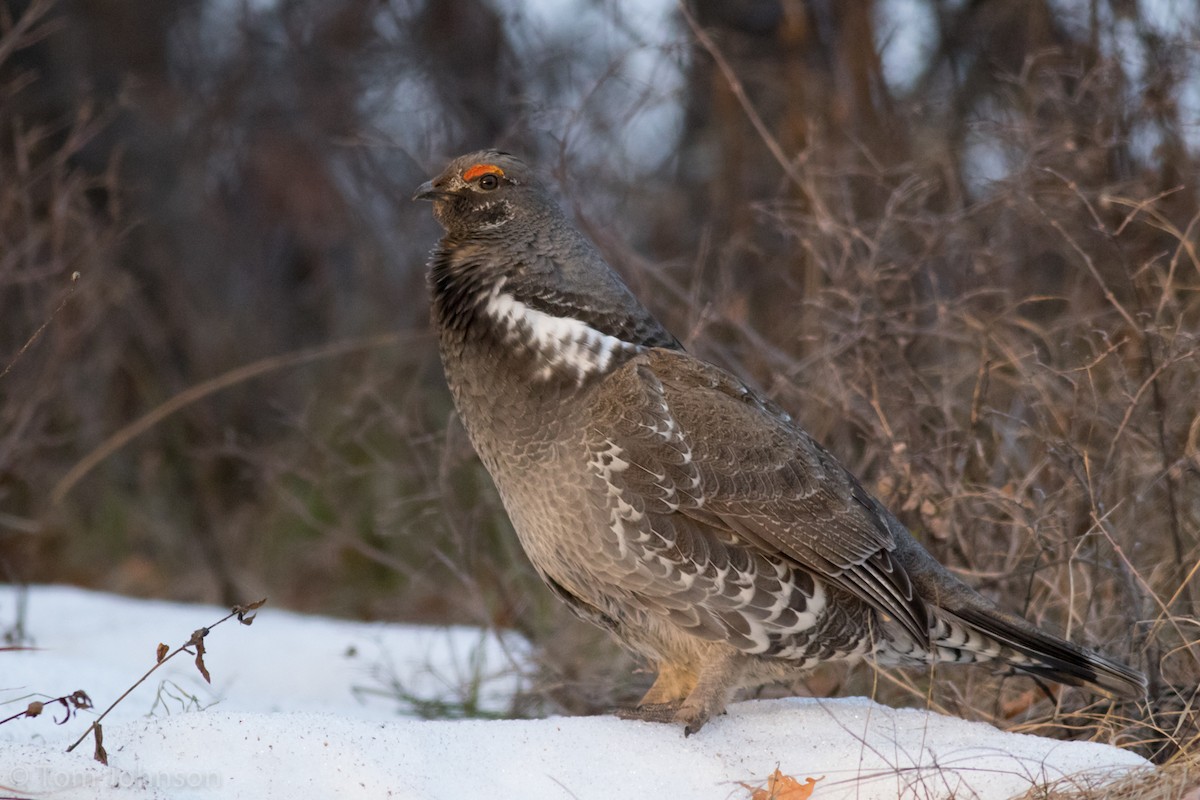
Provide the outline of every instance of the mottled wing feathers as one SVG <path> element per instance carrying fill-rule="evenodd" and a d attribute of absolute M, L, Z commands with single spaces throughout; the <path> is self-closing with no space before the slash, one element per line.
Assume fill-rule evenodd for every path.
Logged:
<path fill-rule="evenodd" d="M 921 645 L 929 643 L 929 614 L 903 568 L 891 555 L 896 545 L 883 511 L 848 472 L 779 410 L 767 404 L 729 374 L 680 352 L 654 349 L 631 360 L 595 388 L 588 428 L 589 446 L 595 451 L 612 447 L 627 467 L 611 475 L 614 490 L 640 513 L 656 515 L 650 527 L 679 516 L 690 522 L 682 527 L 699 539 L 686 544 L 695 551 L 717 548 L 722 556 L 757 554 L 813 572 L 859 597 L 901 624 Z"/>

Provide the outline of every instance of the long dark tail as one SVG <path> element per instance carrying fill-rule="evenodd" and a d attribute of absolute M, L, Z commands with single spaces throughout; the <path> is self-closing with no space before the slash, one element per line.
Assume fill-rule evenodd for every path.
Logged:
<path fill-rule="evenodd" d="M 901 534 L 903 526 L 885 511 L 881 513 L 892 530 L 897 546 L 895 556 L 909 574 L 918 593 L 925 601 L 935 621 L 926 652 L 933 660 L 956 662 L 999 660 L 1026 672 L 1064 684 L 1083 687 L 1110 698 L 1144 699 L 1148 683 L 1142 674 L 1105 656 L 1084 649 L 1040 630 L 1023 618 L 1003 610 L 953 576 L 910 536 Z"/>
<path fill-rule="evenodd" d="M 976 650 L 987 656 L 1006 662 L 1023 671 L 1061 683 L 1085 688 L 1110 698 L 1142 699 L 1146 696 L 1147 680 L 1141 673 L 1105 656 L 1085 649 L 1041 631 L 1024 619 L 983 601 L 980 607 L 960 606 L 951 611 L 939 607 L 934 613 L 949 625 L 950 636 L 934 642 L 935 646 Z M 979 635 L 990 642 L 982 649 L 974 641 Z"/>

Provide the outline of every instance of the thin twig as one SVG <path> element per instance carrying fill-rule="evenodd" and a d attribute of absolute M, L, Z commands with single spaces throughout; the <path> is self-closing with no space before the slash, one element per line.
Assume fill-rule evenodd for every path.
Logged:
<path fill-rule="evenodd" d="M 55 0 L 35 0 L 0 39 L 0 63 L 6 61 L 13 53 L 22 48 L 28 47 L 47 37 L 52 33 L 65 27 L 66 22 L 63 18 L 47 20 L 40 28 L 34 28 L 35 24 L 49 13 L 55 4 Z"/>
<path fill-rule="evenodd" d="M 70 277 L 70 283 L 65 291 L 59 304 L 26 341 L 0 373 L 0 379 L 4 378 L 32 345 L 38 340 L 49 325 L 55 319 L 65 306 L 73 294 L 80 276 L 80 272 L 73 272 Z"/>
<path fill-rule="evenodd" d="M 816 212 L 817 219 L 828 219 L 830 215 L 816 194 L 809 191 L 793 160 L 789 159 L 779 141 L 772 133 L 758 112 L 733 68 L 710 36 L 694 17 L 684 0 L 680 0 L 678 6 L 682 16 L 695 36 L 697 41 L 712 58 L 757 134 L 786 175 L 802 190 Z"/>
<path fill-rule="evenodd" d="M 52 505 L 60 503 L 76 484 L 100 463 L 132 440 L 150 429 L 167 417 L 206 396 L 271 372 L 360 351 L 419 341 L 429 335 L 423 332 L 394 332 L 338 342 L 266 358 L 232 370 L 184 390 L 114 433 L 73 466 L 54 487 L 50 495 Z"/>
<path fill-rule="evenodd" d="M 1048 219 L 1048 223 L 1058 232 L 1082 260 L 1108 302 L 1122 317 L 1132 330 L 1140 330 L 1140 328 L 1109 287 L 1096 266 L 1093 259 L 1066 230 L 1058 220 Z"/>
<path fill-rule="evenodd" d="M 772 155 L 786 173 L 799 184 L 801 181 L 791 161 L 787 157 L 778 141 L 770 131 L 745 91 L 744 87 L 729 63 L 708 34 L 699 24 L 687 7 L 686 3 L 681 1 L 678 7 L 697 40 L 713 59 L 752 125 Z"/>

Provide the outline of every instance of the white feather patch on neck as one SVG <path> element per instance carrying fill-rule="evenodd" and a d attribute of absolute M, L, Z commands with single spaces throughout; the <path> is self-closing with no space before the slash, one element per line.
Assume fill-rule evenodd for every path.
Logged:
<path fill-rule="evenodd" d="M 590 376 L 605 372 L 619 354 L 642 352 L 643 347 L 602 332 L 575 318 L 554 316 L 528 306 L 503 290 L 505 281 L 501 280 L 489 291 L 483 304 L 483 311 L 504 328 L 508 342 L 519 342 L 536 354 L 542 364 L 533 375 L 540 380 L 548 380 L 557 370 L 573 374 L 577 382 L 581 383 Z"/>

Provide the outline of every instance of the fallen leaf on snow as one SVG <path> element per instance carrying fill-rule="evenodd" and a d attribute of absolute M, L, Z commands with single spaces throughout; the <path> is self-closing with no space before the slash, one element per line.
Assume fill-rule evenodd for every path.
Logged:
<path fill-rule="evenodd" d="M 803 784 L 790 776 L 782 773 L 777 766 L 772 775 L 768 777 L 766 788 L 755 788 L 743 783 L 742 787 L 753 790 L 749 800 L 809 800 L 815 788 L 815 784 L 824 778 L 807 778 Z"/>

